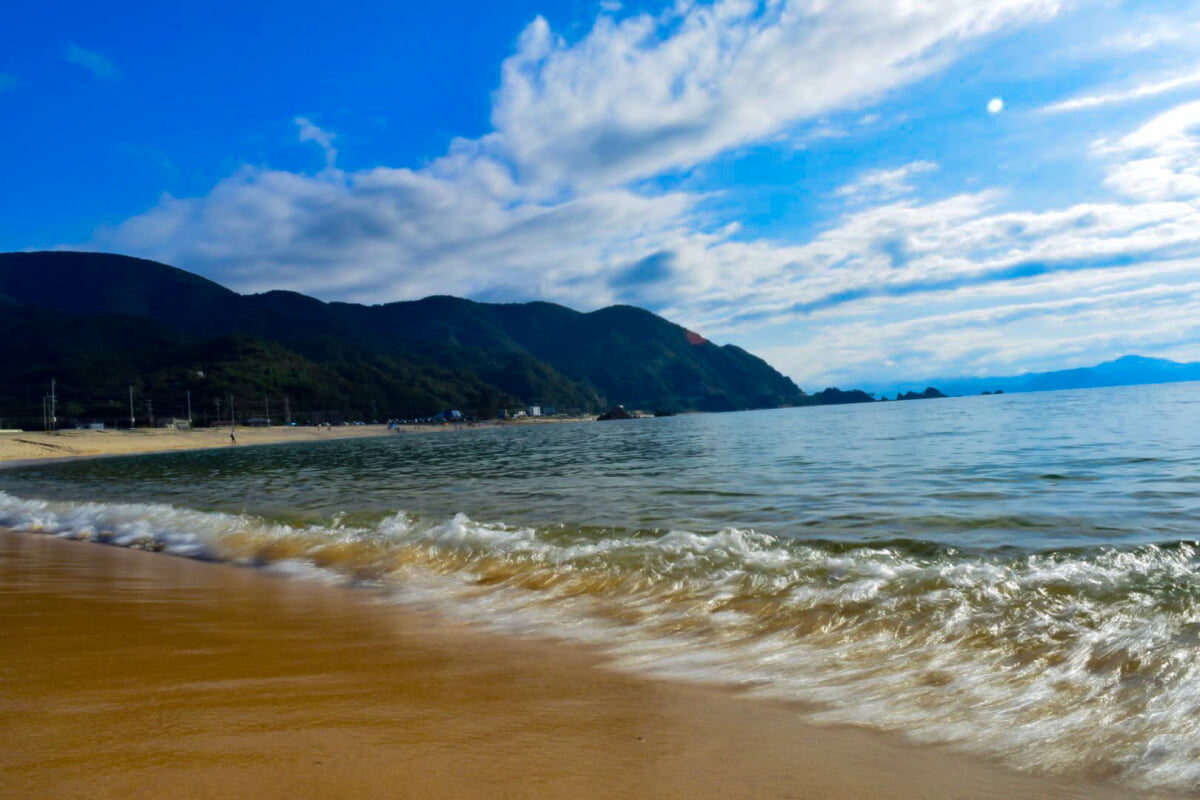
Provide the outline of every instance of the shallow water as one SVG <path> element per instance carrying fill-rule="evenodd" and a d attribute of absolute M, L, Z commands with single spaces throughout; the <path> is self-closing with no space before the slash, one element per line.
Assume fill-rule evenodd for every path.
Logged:
<path fill-rule="evenodd" d="M 855 722 L 995 755 L 1023 768 L 1115 778 L 1135 784 L 1200 792 L 1200 585 L 1196 542 L 1200 534 L 1200 383 L 493 430 L 39 465 L 0 472 L 0 525 L 250 564 L 274 571 L 381 586 L 399 603 L 415 603 L 498 628 L 595 641 L 623 668 L 739 686 L 813 703 L 819 718 Z"/>

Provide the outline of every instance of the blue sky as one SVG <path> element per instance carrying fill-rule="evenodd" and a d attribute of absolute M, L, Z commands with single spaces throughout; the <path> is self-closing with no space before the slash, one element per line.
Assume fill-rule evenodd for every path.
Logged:
<path fill-rule="evenodd" d="M 300 3 L 206 4 L 202 13 L 146 4 L 31 4 L 8 10 L 0 36 L 0 146 L 7 155 L 0 201 L 0 249 L 88 248 L 144 255 L 194 271 L 246 292 L 286 287 L 327 299 L 379 302 L 448 293 L 495 301 L 552 300 L 585 310 L 621 301 L 648 307 L 717 340 L 747 346 L 811 389 L 1084 365 L 1128 353 L 1200 359 L 1200 50 L 1200 4 L 1090 0 L 794 0 L 649 3 L 516 1 L 504 3 L 337 5 Z"/>

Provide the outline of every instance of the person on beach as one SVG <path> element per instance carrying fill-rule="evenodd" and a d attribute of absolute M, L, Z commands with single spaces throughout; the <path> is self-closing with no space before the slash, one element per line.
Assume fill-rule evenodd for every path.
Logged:
<path fill-rule="evenodd" d="M 237 445 L 237 442 L 234 429 L 231 429 L 230 436 L 232 446 L 233 445 Z"/>

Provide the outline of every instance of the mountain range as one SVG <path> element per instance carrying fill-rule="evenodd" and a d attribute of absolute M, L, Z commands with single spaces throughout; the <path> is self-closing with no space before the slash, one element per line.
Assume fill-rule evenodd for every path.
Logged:
<path fill-rule="evenodd" d="M 59 419 L 128 420 L 131 390 L 135 416 L 183 416 L 188 396 L 197 420 L 227 417 L 230 399 L 244 415 L 286 412 L 300 420 L 428 416 L 450 407 L 486 417 L 504 408 L 533 404 L 576 412 L 594 412 L 617 404 L 646 409 L 717 411 L 870 400 L 864 393 L 831 390 L 810 396 L 761 359 L 733 345 L 721 346 L 639 307 L 613 306 L 584 314 L 553 303 L 491 304 L 444 296 L 378 305 L 325 302 L 289 290 L 243 295 L 197 275 L 161 263 L 113 254 L 70 252 L 0 253 L 0 335 L 7 344 L 0 353 L 0 419 L 36 428 L 42 400 L 54 379 Z"/>
<path fill-rule="evenodd" d="M 1181 363 L 1165 359 L 1129 355 L 1089 367 L 997 377 L 959 377 L 941 378 L 919 384 L 935 383 L 947 395 L 976 395 L 985 392 L 1017 393 L 1193 381 L 1200 380 L 1200 362 Z M 903 385 L 889 389 L 902 391 L 911 387 Z"/>

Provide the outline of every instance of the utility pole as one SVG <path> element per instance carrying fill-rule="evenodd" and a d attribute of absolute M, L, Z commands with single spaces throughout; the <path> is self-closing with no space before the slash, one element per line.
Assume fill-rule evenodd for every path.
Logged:
<path fill-rule="evenodd" d="M 270 427 L 271 423 L 270 419 L 269 402 L 269 397 L 265 397 L 264 400 L 265 412 L 267 427 Z"/>
<path fill-rule="evenodd" d="M 288 398 L 285 396 L 284 402 L 285 404 L 285 422 L 290 425 L 292 420 L 290 410 L 290 406 Z"/>
<path fill-rule="evenodd" d="M 55 379 L 52 379 L 51 384 L 50 407 L 50 422 L 52 430 L 56 430 L 57 425 L 56 410 L 56 398 L 55 389 L 56 383 Z"/>
<path fill-rule="evenodd" d="M 135 420 L 133 397 L 133 388 L 130 384 L 129 389 L 130 424 L 130 430 L 134 429 L 136 425 Z"/>
<path fill-rule="evenodd" d="M 145 401 L 146 405 L 147 415 L 151 427 L 153 428 L 155 424 L 154 416 L 153 411 L 152 400 L 148 398 Z"/>
<path fill-rule="evenodd" d="M 192 411 L 191 406 L 190 389 L 187 392 L 187 414 L 189 430 L 192 426 Z"/>

